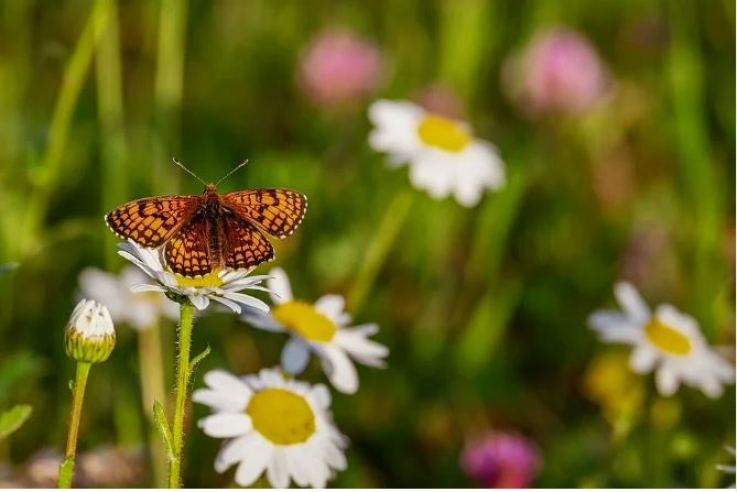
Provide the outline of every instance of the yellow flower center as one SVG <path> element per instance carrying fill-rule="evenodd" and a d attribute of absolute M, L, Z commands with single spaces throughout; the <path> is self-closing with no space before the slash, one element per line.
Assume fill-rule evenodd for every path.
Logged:
<path fill-rule="evenodd" d="M 273 388 L 258 392 L 252 397 L 246 411 L 251 418 L 254 429 L 273 443 L 279 445 L 290 445 L 304 442 L 315 433 L 315 416 L 310 406 L 303 397 L 288 390 Z"/>
<path fill-rule="evenodd" d="M 690 353 L 692 348 L 691 340 L 685 335 L 676 329 L 654 317 L 649 320 L 644 329 L 645 335 L 650 342 L 662 351 L 672 355 L 684 356 Z"/>
<path fill-rule="evenodd" d="M 472 138 L 468 131 L 461 125 L 457 122 L 446 118 L 434 115 L 427 115 L 420 123 L 417 130 L 420 138 L 424 143 L 430 146 L 436 147 L 448 152 L 460 152 L 471 142 Z"/>
<path fill-rule="evenodd" d="M 220 287 L 224 282 L 219 276 L 220 269 L 217 269 L 206 275 L 192 278 L 183 276 L 179 274 L 174 273 L 178 285 L 182 287 L 193 287 L 197 288 L 208 287 Z"/>
<path fill-rule="evenodd" d="M 329 342 L 333 337 L 337 330 L 335 323 L 327 317 L 315 309 L 312 305 L 302 301 L 295 300 L 280 304 L 272 308 L 271 314 L 279 323 L 295 332 L 307 340 L 325 342 Z"/>

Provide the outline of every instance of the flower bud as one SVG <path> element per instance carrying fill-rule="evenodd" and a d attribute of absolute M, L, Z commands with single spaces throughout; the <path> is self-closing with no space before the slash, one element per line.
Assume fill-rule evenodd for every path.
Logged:
<path fill-rule="evenodd" d="M 75 307 L 65 331 L 65 347 L 67 355 L 71 358 L 79 362 L 95 363 L 107 360 L 115 346 L 116 340 L 116 335 L 111 317 L 106 307 L 92 300 L 83 299 Z"/>

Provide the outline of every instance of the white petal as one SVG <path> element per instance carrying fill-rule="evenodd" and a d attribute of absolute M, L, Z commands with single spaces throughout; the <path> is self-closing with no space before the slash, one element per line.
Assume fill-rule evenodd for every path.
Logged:
<path fill-rule="evenodd" d="M 642 374 L 651 372 L 658 358 L 657 353 L 649 347 L 645 346 L 638 346 L 633 349 L 630 358 L 630 366 L 634 372 Z"/>
<path fill-rule="evenodd" d="M 385 346 L 372 340 L 368 339 L 361 334 L 349 329 L 344 329 L 337 332 L 334 338 L 334 342 L 345 350 L 354 359 L 367 365 L 381 368 L 384 364 L 382 360 L 389 354 L 389 349 Z"/>
<path fill-rule="evenodd" d="M 322 349 L 322 363 L 323 369 L 331 383 L 338 391 L 348 394 L 354 394 L 358 388 L 358 378 L 355 366 L 342 349 L 334 346 L 324 346 Z"/>
<path fill-rule="evenodd" d="M 290 474 L 299 487 L 307 487 L 310 483 L 310 473 L 303 459 L 304 453 L 304 445 L 300 444 L 296 444 L 284 449 L 286 464 Z"/>
<path fill-rule="evenodd" d="M 162 287 L 158 285 L 150 284 L 144 283 L 146 284 L 135 284 L 130 287 L 130 292 L 134 294 L 138 294 L 146 292 L 157 292 L 164 293 L 168 290 Z"/>
<path fill-rule="evenodd" d="M 293 299 L 291 287 L 289 279 L 287 275 L 283 269 L 277 267 L 272 269 L 268 274 L 272 277 L 268 280 L 268 287 L 272 292 L 271 298 L 274 304 L 279 304 L 290 301 Z"/>
<path fill-rule="evenodd" d="M 247 487 L 253 484 L 261 475 L 271 459 L 274 448 L 272 444 L 266 441 L 260 434 L 255 433 L 248 435 L 254 437 L 248 445 L 248 450 L 242 460 L 236 471 L 235 478 L 236 483 L 243 487 Z"/>
<path fill-rule="evenodd" d="M 674 394 L 678 388 L 679 384 L 679 379 L 677 373 L 672 368 L 667 365 L 663 365 L 656 371 L 656 385 L 662 396 L 670 396 Z"/>
<path fill-rule="evenodd" d="M 209 300 L 208 297 L 201 295 L 189 295 L 189 299 L 197 310 L 203 310 L 207 308 L 209 304 Z"/>
<path fill-rule="evenodd" d="M 224 297 L 218 296 L 211 296 L 210 298 L 214 301 L 226 306 L 232 311 L 237 314 L 241 314 L 241 308 L 239 304 Z"/>
<path fill-rule="evenodd" d="M 318 299 L 314 304 L 314 308 L 319 312 L 327 317 L 340 326 L 344 326 L 349 323 L 351 319 L 350 315 L 344 312 L 345 300 L 342 295 L 332 294 L 327 294 Z"/>
<path fill-rule="evenodd" d="M 261 300 L 249 295 L 241 293 L 223 293 L 222 296 L 226 298 L 236 302 L 241 305 L 251 307 L 264 312 L 268 313 L 270 310 L 269 306 Z"/>
<path fill-rule="evenodd" d="M 634 286 L 626 282 L 618 282 L 615 286 L 615 295 L 619 303 L 627 314 L 637 323 L 645 323 L 651 316 L 650 310 Z"/>
<path fill-rule="evenodd" d="M 416 153 L 421 147 L 417 132 L 418 124 L 425 113 L 423 109 L 418 106 L 408 102 L 397 102 L 385 100 L 380 100 L 373 103 L 369 109 L 369 118 L 376 127 L 369 135 L 369 144 L 374 150 L 388 152 L 406 157 Z"/>
<path fill-rule="evenodd" d="M 451 167 L 455 164 L 452 162 L 439 162 L 438 159 L 428 158 L 425 154 L 412 159 L 409 174 L 410 180 L 415 188 L 426 191 L 433 199 L 443 199 L 449 195 L 453 187 L 455 180 L 455 170 Z"/>
<path fill-rule="evenodd" d="M 230 411 L 235 412 L 244 410 L 250 398 L 246 393 L 238 392 L 218 391 L 206 388 L 202 388 L 194 391 L 192 396 L 192 400 L 197 403 L 203 404 L 215 409 L 223 411 Z"/>
<path fill-rule="evenodd" d="M 311 394 L 314 400 L 314 402 L 320 409 L 327 410 L 330 408 L 332 398 L 329 389 L 325 385 L 321 384 L 317 384 L 313 386 Z"/>
<path fill-rule="evenodd" d="M 269 315 L 262 312 L 262 311 L 247 307 L 242 310 L 240 318 L 243 321 L 255 327 L 269 331 L 276 332 L 283 332 L 285 328 L 281 325 Z"/>
<path fill-rule="evenodd" d="M 347 466 L 347 461 L 344 452 L 327 439 L 326 442 L 322 443 L 323 451 L 325 459 L 328 465 L 337 470 L 344 470 Z"/>
<path fill-rule="evenodd" d="M 309 361 L 310 353 L 308 346 L 301 339 L 292 336 L 285 345 L 281 355 L 282 368 L 293 375 L 298 375 L 305 369 Z"/>
<path fill-rule="evenodd" d="M 250 418 L 244 413 L 228 413 L 220 412 L 201 419 L 198 423 L 199 427 L 203 429 L 203 432 L 209 436 L 217 438 L 230 438 L 242 435 L 251 430 L 252 426 Z"/>
<path fill-rule="evenodd" d="M 116 322 L 123 321 L 126 317 L 126 307 L 123 301 L 126 296 L 128 289 L 128 285 L 126 285 L 113 275 L 96 268 L 86 268 L 79 274 L 79 283 L 82 294 L 85 298 L 94 299 L 107 306 L 113 318 Z"/>
<path fill-rule="evenodd" d="M 217 391 L 220 391 L 232 394 L 240 394 L 247 398 L 251 398 L 252 392 L 248 385 L 234 375 L 222 370 L 212 370 L 204 375 L 203 379 L 208 386 Z"/>
<path fill-rule="evenodd" d="M 284 449 L 277 447 L 275 447 L 270 461 L 267 468 L 267 478 L 273 488 L 283 489 L 288 487 L 290 482 L 290 475 L 287 466 L 286 458 L 284 454 Z"/>

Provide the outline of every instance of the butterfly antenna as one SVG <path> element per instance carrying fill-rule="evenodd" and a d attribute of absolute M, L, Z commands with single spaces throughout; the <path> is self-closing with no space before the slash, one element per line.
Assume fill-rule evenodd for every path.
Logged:
<path fill-rule="evenodd" d="M 208 185 L 198 176 L 188 169 L 180 162 L 175 158 L 172 158 L 173 162 L 178 166 L 201 182 L 204 186 Z"/>
<path fill-rule="evenodd" d="M 232 170 L 225 176 L 219 180 L 216 184 L 216 186 L 218 185 L 224 180 L 230 176 L 249 162 L 247 158 L 246 160 L 241 163 Z"/>

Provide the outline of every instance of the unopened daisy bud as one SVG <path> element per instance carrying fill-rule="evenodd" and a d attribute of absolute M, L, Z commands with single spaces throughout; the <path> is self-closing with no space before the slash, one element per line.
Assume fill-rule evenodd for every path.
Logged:
<path fill-rule="evenodd" d="M 67 355 L 71 358 L 80 362 L 95 363 L 107 360 L 115 346 L 116 340 L 116 335 L 111 317 L 106 307 L 93 300 L 82 299 L 75 308 L 65 331 L 65 346 Z"/>

